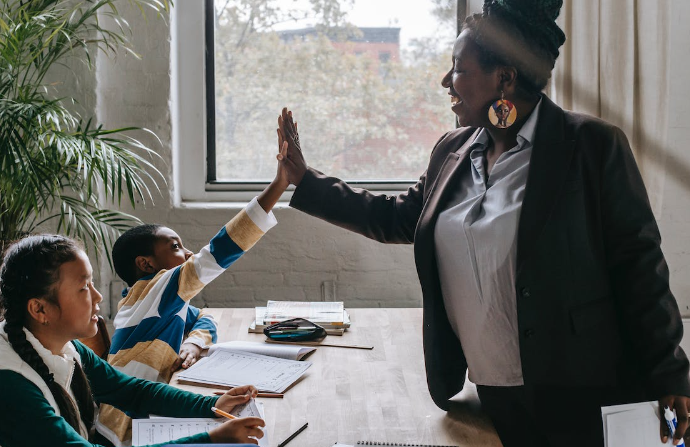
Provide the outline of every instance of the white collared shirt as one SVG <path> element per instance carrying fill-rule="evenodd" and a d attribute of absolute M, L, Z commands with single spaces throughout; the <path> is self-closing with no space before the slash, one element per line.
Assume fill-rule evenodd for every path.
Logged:
<path fill-rule="evenodd" d="M 63 387 L 67 392 L 73 403 L 78 415 L 79 413 L 79 408 L 76 404 L 76 400 L 71 388 L 71 384 L 75 369 L 74 361 L 81 365 L 81 358 L 73 345 L 70 341 L 63 347 L 60 355 L 56 355 L 42 345 L 42 343 L 27 329 L 23 328 L 28 342 L 32 345 L 53 375 L 55 382 Z M 82 437 L 88 440 L 89 434 L 89 430 L 85 425 L 80 416 L 79 421 L 80 428 L 79 432 Z"/>
<path fill-rule="evenodd" d="M 491 386 L 518 386 L 523 384 L 519 346 L 515 285 L 518 223 L 525 191 L 530 158 L 541 104 L 541 99 L 518 133 L 517 146 L 500 155 L 488 176 L 485 171 L 484 158 L 490 139 L 488 132 L 483 128 L 470 146 L 469 169 L 462 171 L 457 191 L 452 196 L 439 216 L 434 232 L 436 255 L 445 308 L 452 328 L 460 340 L 468 365 L 469 379 L 476 384 Z"/>

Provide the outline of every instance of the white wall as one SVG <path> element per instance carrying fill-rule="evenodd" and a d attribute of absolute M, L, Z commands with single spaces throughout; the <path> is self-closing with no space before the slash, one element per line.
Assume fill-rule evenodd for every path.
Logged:
<path fill-rule="evenodd" d="M 284 206 L 280 206 L 275 211 L 279 224 L 247 254 L 211 285 L 196 300 L 197 305 L 240 307 L 260 305 L 273 298 L 319 300 L 324 298 L 342 300 L 350 307 L 369 307 L 420 306 L 421 293 L 416 274 L 411 246 L 386 246 L 331 226 Z M 172 146 L 170 33 L 168 24 L 151 16 L 146 22 L 133 11 L 127 15 L 134 31 L 134 44 L 143 61 L 124 54 L 113 60 L 99 55 L 97 77 L 97 108 L 100 121 L 111 127 L 133 125 L 150 128 L 162 139 L 162 147 L 149 137 L 143 139 L 159 149 L 162 159 L 157 162 L 169 185 L 163 185 L 162 197 L 155 197 L 156 206 L 138 207 L 135 213 L 144 221 L 166 224 L 178 232 L 191 250 L 200 249 L 216 231 L 240 209 L 237 204 L 191 205 L 173 206 L 175 190 Z M 672 38 L 669 43 L 672 56 L 672 91 L 679 100 L 669 103 L 670 117 L 669 141 L 672 149 L 668 162 L 669 169 L 683 169 L 690 172 L 690 119 L 690 85 L 682 81 L 690 70 L 690 60 L 687 53 L 690 46 L 690 29 L 685 25 L 690 19 L 690 3 L 685 0 L 668 0 L 673 2 Z M 660 223 L 665 249 L 672 272 L 672 285 L 684 315 L 690 316 L 690 217 L 688 176 L 667 175 Z M 101 289 L 107 292 L 109 278 L 106 271 L 102 278 Z M 118 300 L 120 284 L 112 286 L 113 299 Z M 203 148 L 188 148 L 204 158 Z M 183 168 L 176 175 L 185 176 Z"/>

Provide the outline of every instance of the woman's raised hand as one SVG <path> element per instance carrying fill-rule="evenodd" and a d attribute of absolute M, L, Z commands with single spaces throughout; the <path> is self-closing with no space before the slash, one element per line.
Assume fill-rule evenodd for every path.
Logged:
<path fill-rule="evenodd" d="M 277 156 L 279 163 L 279 172 L 278 176 L 286 176 L 289 182 L 295 185 L 299 185 L 307 169 L 307 165 L 302 154 L 297 127 L 297 123 L 293 122 L 292 113 L 287 108 L 283 108 L 281 114 L 278 118 L 278 131 L 279 153 Z"/>

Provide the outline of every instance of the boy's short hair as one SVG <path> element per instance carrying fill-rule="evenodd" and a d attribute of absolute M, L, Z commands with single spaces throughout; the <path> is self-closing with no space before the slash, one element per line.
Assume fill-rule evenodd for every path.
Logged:
<path fill-rule="evenodd" d="M 156 232 L 164 226 L 156 224 L 144 224 L 128 230 L 119 237 L 114 244 L 112 250 L 112 258 L 115 270 L 118 276 L 123 280 L 131 287 L 138 279 L 135 261 L 138 256 L 150 256 L 154 254 L 154 247 L 157 237 Z"/>

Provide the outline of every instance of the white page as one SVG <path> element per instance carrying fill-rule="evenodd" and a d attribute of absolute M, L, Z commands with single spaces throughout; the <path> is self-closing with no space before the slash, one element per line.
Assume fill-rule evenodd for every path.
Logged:
<path fill-rule="evenodd" d="M 226 421 L 224 418 L 186 418 L 152 417 L 152 418 L 132 419 L 132 445 L 146 445 L 167 442 L 209 431 Z M 238 417 L 259 417 L 265 420 L 263 405 L 252 399 L 245 404 L 235 407 L 230 413 Z M 264 437 L 259 440 L 259 447 L 269 447 L 268 434 L 264 430 Z"/>
<path fill-rule="evenodd" d="M 313 347 L 306 347 L 291 345 L 270 344 L 254 342 L 240 341 L 231 341 L 212 345 L 207 352 L 209 356 L 218 350 L 231 350 L 247 352 L 280 358 L 294 360 L 299 360 L 305 355 L 317 349 Z"/>
<path fill-rule="evenodd" d="M 253 384 L 261 391 L 278 393 L 282 393 L 289 386 L 302 376 L 311 365 L 311 362 L 289 360 L 243 352 L 224 350 L 214 351 L 211 356 L 203 358 L 187 370 L 179 374 L 178 379 L 195 382 L 233 386 L 237 386 Z"/>
<path fill-rule="evenodd" d="M 145 419 L 132 419 L 132 445 L 147 445 L 166 442 L 204 432 L 207 432 L 219 425 L 222 422 L 212 418 L 149 418 Z"/>
<path fill-rule="evenodd" d="M 606 407 L 602 407 L 602 416 L 604 424 L 605 447 L 644 447 L 665 446 L 660 440 L 659 431 L 659 425 L 658 406 L 657 402 L 644 402 L 640 403 Z"/>
<path fill-rule="evenodd" d="M 344 306 L 343 302 L 308 302 L 286 301 L 275 301 L 269 300 L 267 306 L 265 320 L 272 321 L 280 321 L 297 317 L 304 318 L 318 324 L 322 323 L 341 324 L 344 322 Z"/>

